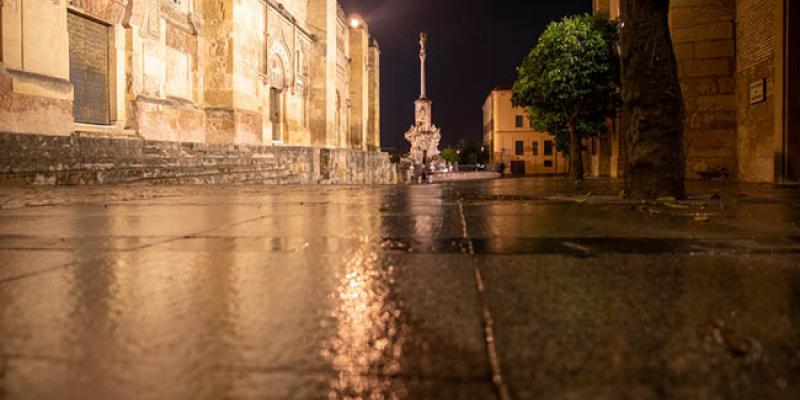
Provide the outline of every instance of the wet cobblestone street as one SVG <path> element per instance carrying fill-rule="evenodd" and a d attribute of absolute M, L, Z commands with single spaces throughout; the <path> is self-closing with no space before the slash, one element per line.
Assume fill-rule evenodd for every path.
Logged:
<path fill-rule="evenodd" d="M 800 188 L 737 184 L 689 184 L 689 200 L 642 203 L 619 199 L 619 183 L 593 179 L 578 188 L 562 179 L 534 178 L 419 186 L 324 187 L 312 186 L 128 186 L 3 189 L 0 193 L 0 399 L 137 399 L 800 399 Z"/>

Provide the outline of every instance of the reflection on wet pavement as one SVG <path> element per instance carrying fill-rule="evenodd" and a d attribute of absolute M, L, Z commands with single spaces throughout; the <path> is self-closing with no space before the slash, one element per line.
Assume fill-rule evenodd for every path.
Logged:
<path fill-rule="evenodd" d="M 747 185 L 693 185 L 689 201 L 670 205 L 629 203 L 618 198 L 618 182 L 590 181 L 580 188 L 564 180 L 545 178 L 408 187 L 139 187 L 49 188 L 0 192 L 0 399 L 498 399 L 486 346 L 484 305 L 494 318 L 494 344 L 511 399 L 779 399 L 800 398 L 800 190 Z M 476 287 L 475 268 L 481 273 L 485 290 L 482 297 Z M 469 233 L 464 239 L 459 204 Z"/>
<path fill-rule="evenodd" d="M 330 386 L 334 398 L 338 395 L 355 397 L 371 391 L 381 393 L 387 390 L 380 381 L 371 380 L 368 376 L 377 368 L 380 376 L 397 374 L 401 372 L 400 360 L 403 348 L 400 323 L 401 309 L 389 296 L 393 284 L 394 266 L 379 265 L 380 258 L 377 252 L 371 251 L 375 241 L 366 236 L 355 239 L 353 248 L 345 256 L 343 270 L 336 276 L 339 283 L 335 300 L 338 305 L 332 314 L 333 323 L 336 327 L 336 334 L 328 340 L 322 355 L 329 361 L 338 375 Z"/>

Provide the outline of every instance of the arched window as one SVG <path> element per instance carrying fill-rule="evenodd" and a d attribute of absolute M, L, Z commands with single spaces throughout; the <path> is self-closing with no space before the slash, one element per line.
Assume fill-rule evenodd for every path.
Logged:
<path fill-rule="evenodd" d="M 285 83 L 285 75 L 283 63 L 279 57 L 275 56 L 272 59 L 270 63 L 269 70 L 270 83 L 273 88 L 280 90 L 284 89 Z"/>
<path fill-rule="evenodd" d="M 272 127 L 272 139 L 276 142 L 282 141 L 283 137 L 283 106 L 284 97 L 283 93 L 286 85 L 286 77 L 283 62 L 279 56 L 275 55 L 271 58 L 269 66 L 270 94 L 270 119 Z"/>

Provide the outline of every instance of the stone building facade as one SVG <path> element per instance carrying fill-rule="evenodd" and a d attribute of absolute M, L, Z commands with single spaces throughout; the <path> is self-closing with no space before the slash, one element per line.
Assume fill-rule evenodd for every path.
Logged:
<path fill-rule="evenodd" d="M 546 175 L 567 174 L 570 160 L 562 153 L 557 151 L 555 137 L 547 133 L 538 132 L 534 129 L 525 109 L 512 106 L 511 84 L 495 88 L 487 97 L 483 106 L 484 136 L 484 146 L 489 149 L 492 164 L 504 164 L 506 174 L 523 175 Z"/>
<path fill-rule="evenodd" d="M 372 152 L 380 150 L 380 51 L 364 20 L 348 18 L 337 0 L 83 0 L 1 0 L 0 23 L 0 134 L 60 136 L 78 135 L 116 139 L 138 138 L 144 141 L 243 146 L 294 147 Z"/>
<path fill-rule="evenodd" d="M 800 13 L 800 3 L 790 0 L 671 0 L 670 25 L 686 111 L 684 126 L 687 178 L 717 178 L 759 182 L 800 182 L 800 87 Z M 620 154 L 621 140 L 611 140 L 611 136 L 621 137 L 618 128 L 607 140 L 600 139 L 601 155 L 608 157 L 614 153 Z M 619 0 L 594 0 L 594 10 L 619 18 Z M 606 174 L 601 168 L 592 170 L 593 175 Z"/>

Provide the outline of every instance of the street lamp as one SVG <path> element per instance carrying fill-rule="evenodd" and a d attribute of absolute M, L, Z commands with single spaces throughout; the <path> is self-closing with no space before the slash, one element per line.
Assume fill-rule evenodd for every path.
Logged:
<path fill-rule="evenodd" d="M 355 14 L 350 17 L 350 24 L 351 28 L 356 29 L 360 28 L 364 25 L 364 21 L 362 17 L 357 14 Z"/>

